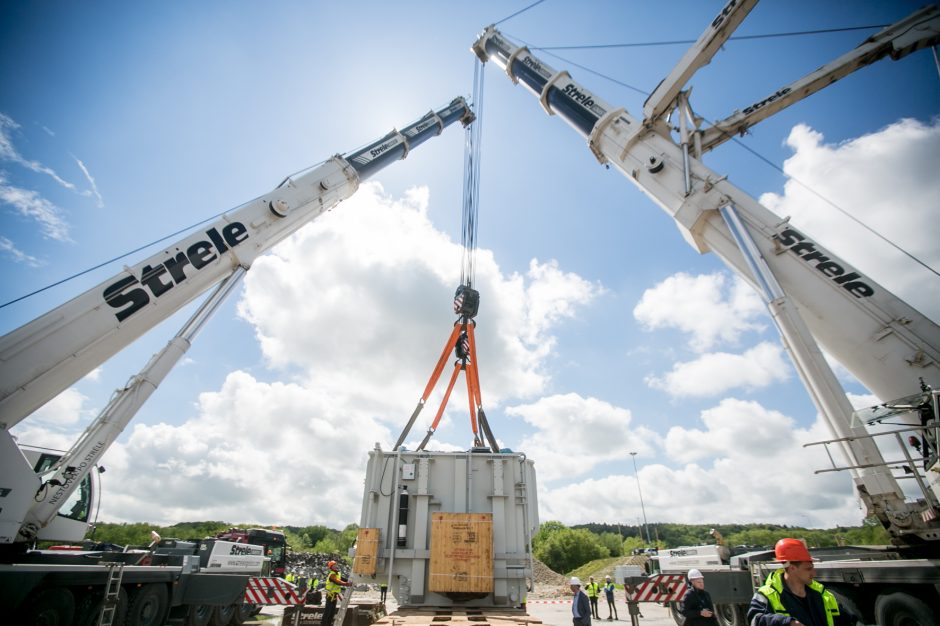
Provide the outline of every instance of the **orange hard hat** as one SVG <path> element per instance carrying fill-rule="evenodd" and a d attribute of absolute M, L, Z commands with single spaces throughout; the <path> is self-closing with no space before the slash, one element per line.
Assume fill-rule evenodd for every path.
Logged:
<path fill-rule="evenodd" d="M 331 561 L 333 560 L 329 561 L 327 565 L 329 569 L 333 570 L 337 569 L 337 565 L 336 561 Z"/>
<path fill-rule="evenodd" d="M 811 556 L 803 542 L 794 538 L 782 538 L 775 545 L 775 559 L 778 561 L 813 561 Z"/>

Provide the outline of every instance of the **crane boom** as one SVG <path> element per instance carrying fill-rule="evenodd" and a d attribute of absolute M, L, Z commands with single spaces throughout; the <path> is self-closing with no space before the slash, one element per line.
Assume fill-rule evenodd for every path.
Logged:
<path fill-rule="evenodd" d="M 405 158 L 410 150 L 458 120 L 467 125 L 474 118 L 466 101 L 459 97 L 445 107 L 428 113 L 413 123 L 345 156 L 336 155 L 317 167 L 285 180 L 275 189 L 223 215 L 209 227 L 188 236 L 51 311 L 0 338 L 0 423 L 8 430 L 39 407 L 172 314 L 241 267 L 249 268 L 254 259 L 313 219 L 354 193 L 360 182 L 394 161 Z"/>
<path fill-rule="evenodd" d="M 921 378 L 933 387 L 940 386 L 940 326 L 842 260 L 702 163 L 689 155 L 686 131 L 682 146 L 674 140 L 665 124 L 635 118 L 622 108 L 615 108 L 562 71 L 557 71 L 523 47 L 514 46 L 491 25 L 471 47 L 481 60 L 491 60 L 538 98 L 546 113 L 560 117 L 586 139 L 589 147 L 600 163 L 612 165 L 672 217 L 690 246 L 702 253 L 711 251 L 762 294 L 804 385 L 849 459 L 857 491 L 868 507 L 895 536 L 910 534 L 925 539 L 935 537 L 938 524 L 921 514 L 937 507 L 936 496 L 928 503 L 908 503 L 875 444 L 852 416 L 853 408 L 824 358 L 817 341 L 883 401 L 918 393 Z M 661 112 L 670 92 L 664 91 L 656 110 Z M 675 91 L 677 100 L 688 93 Z M 929 41 L 931 32 L 920 33 Z M 678 80 L 688 80 L 687 71 Z"/>

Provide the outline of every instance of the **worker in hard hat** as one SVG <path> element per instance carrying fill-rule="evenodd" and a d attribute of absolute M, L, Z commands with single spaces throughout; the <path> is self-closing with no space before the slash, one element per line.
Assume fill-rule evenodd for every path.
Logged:
<path fill-rule="evenodd" d="M 588 583 L 585 587 L 585 591 L 589 599 L 592 612 L 592 617 L 599 620 L 598 601 L 600 590 L 600 586 L 595 581 L 593 576 L 591 576 Z"/>
<path fill-rule="evenodd" d="M 688 588 L 682 600 L 682 614 L 686 617 L 685 624 L 689 626 L 717 626 L 718 623 L 714 613 L 714 606 L 710 594 L 705 590 L 704 577 L 700 570 L 694 568 L 689 570 L 687 576 Z"/>
<path fill-rule="evenodd" d="M 609 612 L 609 616 L 606 620 L 610 621 L 616 618 L 619 622 L 619 617 L 615 603 L 614 593 L 615 589 L 615 585 L 612 581 L 611 576 L 607 575 L 605 578 L 605 584 L 603 588 L 608 606 Z"/>
<path fill-rule="evenodd" d="M 590 626 L 592 613 L 590 603 L 588 597 L 581 588 L 581 580 L 577 577 L 572 577 L 568 583 L 573 594 L 572 606 L 573 626 Z"/>
<path fill-rule="evenodd" d="M 328 573 L 325 581 L 326 601 L 323 616 L 321 622 L 321 626 L 332 626 L 333 618 L 335 613 L 337 601 L 342 592 L 342 587 L 350 587 L 352 583 L 341 578 L 339 564 L 332 560 L 327 563 Z"/>
<path fill-rule="evenodd" d="M 783 563 L 783 567 L 773 571 L 754 595 L 747 613 L 747 623 L 751 626 L 855 626 L 857 617 L 838 604 L 835 596 L 821 584 L 814 580 L 816 573 L 812 558 L 802 541 L 792 538 L 783 538 L 775 544 L 775 560 Z"/>

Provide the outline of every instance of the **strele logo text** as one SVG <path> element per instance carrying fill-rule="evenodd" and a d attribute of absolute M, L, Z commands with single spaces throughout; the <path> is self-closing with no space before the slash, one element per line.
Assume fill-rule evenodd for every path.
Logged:
<path fill-rule="evenodd" d="M 261 555 L 262 553 L 261 549 L 257 547 L 249 546 L 244 546 L 236 544 L 231 546 L 230 555 Z"/>
<path fill-rule="evenodd" d="M 713 29 L 719 28 L 737 4 L 737 0 L 731 0 L 714 19 L 711 25 Z"/>
<path fill-rule="evenodd" d="M 785 95 L 791 91 L 791 87 L 785 87 L 764 99 L 745 108 L 743 111 L 744 114 L 749 114 L 761 108 Z"/>
<path fill-rule="evenodd" d="M 572 99 L 578 102 L 586 108 L 594 107 L 595 102 L 589 94 L 581 91 L 573 84 L 570 83 L 564 87 L 563 93 Z"/>
<path fill-rule="evenodd" d="M 118 321 L 122 321 L 150 303 L 152 297 L 159 298 L 187 279 L 185 267 L 190 265 L 193 271 L 199 271 L 217 259 L 219 255 L 247 240 L 249 236 L 246 226 L 239 222 L 233 222 L 223 226 L 221 235 L 215 227 L 206 231 L 207 240 L 201 240 L 192 244 L 185 250 L 168 257 L 161 263 L 155 266 L 148 264 L 143 267 L 139 277 L 133 275 L 119 279 L 104 289 L 103 296 L 109 306 L 119 310 L 115 315 Z"/>
<path fill-rule="evenodd" d="M 861 280 L 861 275 L 833 261 L 821 251 L 817 249 L 817 244 L 794 229 L 789 228 L 773 238 L 809 265 L 815 264 L 815 269 L 819 271 L 856 297 L 862 298 L 874 295 L 874 289 L 869 285 Z"/>
<path fill-rule="evenodd" d="M 376 148 L 370 150 L 371 156 L 375 157 L 383 153 L 398 143 L 397 140 L 393 140 L 382 145 Z"/>

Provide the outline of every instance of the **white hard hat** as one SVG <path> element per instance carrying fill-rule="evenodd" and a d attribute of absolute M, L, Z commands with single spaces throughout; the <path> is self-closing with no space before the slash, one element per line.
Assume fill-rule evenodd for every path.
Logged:
<path fill-rule="evenodd" d="M 581 580 L 577 577 L 572 577 L 569 583 L 570 585 L 574 585 L 581 586 Z"/>
<path fill-rule="evenodd" d="M 687 577 L 689 580 L 700 579 L 704 578 L 703 574 L 696 568 L 693 568 L 688 571 Z"/>

